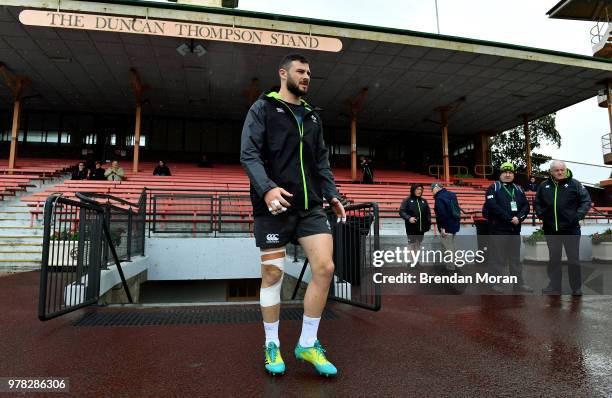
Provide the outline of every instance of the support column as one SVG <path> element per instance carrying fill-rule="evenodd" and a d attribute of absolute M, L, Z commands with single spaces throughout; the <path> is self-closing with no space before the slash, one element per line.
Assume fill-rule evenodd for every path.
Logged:
<path fill-rule="evenodd" d="M 22 107 L 22 96 L 25 86 L 31 82 L 27 77 L 13 74 L 4 64 L 0 62 L 0 74 L 5 80 L 7 86 L 10 90 L 14 100 L 10 150 L 9 157 L 9 168 L 12 169 L 16 167 L 17 154 L 18 136 L 20 116 Z"/>
<path fill-rule="evenodd" d="M 449 161 L 448 138 L 448 116 L 449 108 L 447 107 L 440 108 L 441 116 L 442 143 L 442 150 L 443 172 L 443 181 L 446 183 L 450 183 L 450 165 Z"/>
<path fill-rule="evenodd" d="M 612 86 L 612 81 L 608 80 L 607 83 L 607 90 L 606 94 L 607 100 L 607 106 L 609 119 L 610 133 L 610 141 L 612 145 L 612 100 L 611 96 Z"/>
<path fill-rule="evenodd" d="M 21 99 L 15 99 L 14 104 L 13 111 L 13 115 L 11 135 L 10 152 L 9 157 L 9 161 L 8 165 L 9 169 L 15 169 L 16 164 L 18 137 L 19 126 L 21 110 Z M 9 173 L 12 174 L 12 171 Z"/>
<path fill-rule="evenodd" d="M 531 151 L 530 142 L 529 121 L 527 113 L 522 115 L 523 121 L 523 128 L 525 140 L 525 146 L 526 168 L 526 172 L 527 176 L 530 176 L 532 172 L 532 166 Z"/>
<path fill-rule="evenodd" d="M 351 120 L 351 144 L 350 148 L 351 156 L 351 178 L 354 182 L 358 181 L 357 176 L 357 140 L 356 136 L 357 124 L 357 116 L 361 111 L 363 107 L 363 103 L 367 96 L 368 88 L 364 86 L 358 94 L 348 101 L 349 105 L 349 112 Z"/>
<path fill-rule="evenodd" d="M 133 68 L 130 69 L 131 78 L 131 82 L 132 88 L 134 92 L 136 101 L 136 114 L 134 138 L 133 155 L 133 172 L 138 172 L 139 160 L 139 146 L 141 130 L 142 95 L 144 91 L 148 90 L 149 86 L 141 82 L 138 72 Z"/>
<path fill-rule="evenodd" d="M 141 113 L 142 107 L 141 103 L 136 103 L 136 110 L 135 131 L 134 138 L 133 161 L 133 172 L 138 172 L 139 160 L 139 147 L 141 128 Z"/>
<path fill-rule="evenodd" d="M 481 156 L 481 164 L 485 165 L 490 163 L 489 162 L 488 156 L 489 142 L 489 138 L 486 132 L 480 132 L 480 136 Z"/>
<path fill-rule="evenodd" d="M 357 181 L 357 153 L 356 132 L 357 118 L 355 114 L 351 118 L 351 148 L 350 146 L 351 152 L 351 178 L 353 181 Z"/>

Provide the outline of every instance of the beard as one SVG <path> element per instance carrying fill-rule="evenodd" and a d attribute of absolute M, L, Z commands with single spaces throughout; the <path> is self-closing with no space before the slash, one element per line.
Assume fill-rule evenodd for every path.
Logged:
<path fill-rule="evenodd" d="M 288 75 L 287 80 L 287 89 L 293 94 L 299 97 L 301 97 L 307 94 L 307 90 L 301 90 L 294 80 L 290 77 Z"/>

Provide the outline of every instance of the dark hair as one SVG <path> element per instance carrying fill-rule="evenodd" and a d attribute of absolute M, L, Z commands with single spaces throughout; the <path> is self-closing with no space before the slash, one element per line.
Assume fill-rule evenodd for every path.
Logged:
<path fill-rule="evenodd" d="M 78 161 L 78 165 L 79 165 L 83 164 L 85 167 L 85 162 L 84 161 L 80 161 L 79 163 Z"/>
<path fill-rule="evenodd" d="M 102 162 L 100 161 L 95 161 L 95 165 L 99 165 L 97 164 L 102 165 Z"/>
<path fill-rule="evenodd" d="M 284 69 L 288 71 L 290 68 L 292 62 L 295 61 L 299 61 L 302 63 L 307 64 L 310 62 L 302 55 L 297 53 L 293 53 L 285 56 L 282 60 L 279 65 L 279 69 Z"/>
<path fill-rule="evenodd" d="M 424 187 L 423 184 L 419 183 L 415 183 L 411 185 L 410 196 L 412 197 L 416 197 L 416 196 L 415 192 L 417 188 L 421 187 L 420 188 L 424 191 Z"/>

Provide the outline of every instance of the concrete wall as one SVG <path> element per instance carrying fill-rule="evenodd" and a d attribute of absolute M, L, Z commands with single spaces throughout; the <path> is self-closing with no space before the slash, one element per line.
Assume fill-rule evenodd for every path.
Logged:
<path fill-rule="evenodd" d="M 255 248 L 254 238 L 147 238 L 145 251 L 151 262 L 148 273 L 148 280 L 220 279 L 257 278 L 261 277 L 260 268 L 259 249 Z"/>

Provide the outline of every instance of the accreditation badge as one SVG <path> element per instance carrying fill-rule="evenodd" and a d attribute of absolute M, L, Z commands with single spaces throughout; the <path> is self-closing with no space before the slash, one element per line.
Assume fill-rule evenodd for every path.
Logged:
<path fill-rule="evenodd" d="M 512 201 L 510 202 L 511 210 L 512 211 L 518 211 L 518 209 L 516 201 Z"/>

